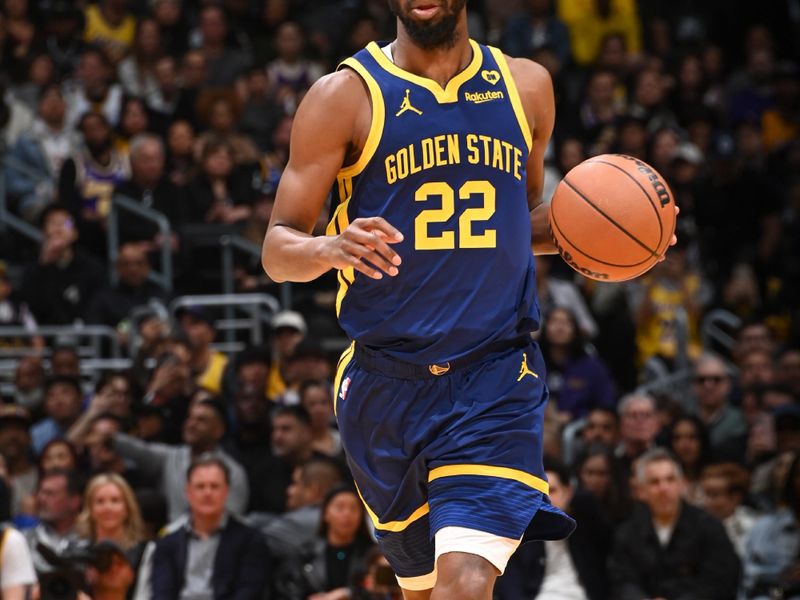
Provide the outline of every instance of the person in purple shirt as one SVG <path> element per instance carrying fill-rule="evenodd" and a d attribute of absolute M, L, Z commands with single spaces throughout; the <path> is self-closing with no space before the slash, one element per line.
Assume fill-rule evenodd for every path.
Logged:
<path fill-rule="evenodd" d="M 546 317 L 540 341 L 543 355 L 548 366 L 547 384 L 550 391 L 550 398 L 565 421 L 582 418 L 591 410 L 599 407 L 615 409 L 617 401 L 617 393 L 616 386 L 606 366 L 591 350 L 581 335 L 575 317 L 569 309 L 558 307 L 552 309 Z"/>

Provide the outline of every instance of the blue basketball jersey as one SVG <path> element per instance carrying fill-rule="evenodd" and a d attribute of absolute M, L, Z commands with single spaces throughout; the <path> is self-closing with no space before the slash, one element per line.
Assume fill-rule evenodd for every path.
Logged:
<path fill-rule="evenodd" d="M 501 51 L 471 42 L 473 57 L 469 65 L 443 88 L 434 81 L 399 69 L 375 42 L 339 66 L 352 69 L 362 78 L 370 92 L 372 108 L 371 130 L 359 161 L 339 171 L 335 192 L 338 200 L 327 234 L 339 234 L 357 217 L 381 216 L 403 233 L 404 241 L 393 246 L 403 260 L 398 276 L 374 280 L 347 268 L 338 273 L 337 313 L 342 327 L 353 340 L 413 364 L 432 364 L 456 359 L 487 344 L 538 329 L 539 311 L 536 299 L 535 276 L 526 185 L 526 165 L 531 145 L 531 135 L 518 92 Z"/>

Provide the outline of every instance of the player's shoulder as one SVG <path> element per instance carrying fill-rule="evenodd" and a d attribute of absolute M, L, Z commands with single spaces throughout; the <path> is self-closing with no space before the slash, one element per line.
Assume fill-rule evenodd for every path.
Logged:
<path fill-rule="evenodd" d="M 335 102 L 340 102 L 344 104 L 352 103 L 364 90 L 364 83 L 360 76 L 353 70 L 349 68 L 343 68 L 325 75 L 316 81 L 311 87 L 307 93 L 306 97 L 314 101 Z"/>
<path fill-rule="evenodd" d="M 540 64 L 532 60 L 525 58 L 517 58 L 506 56 L 510 72 L 518 89 L 523 96 L 529 93 L 540 93 L 552 90 L 552 79 L 547 69 Z"/>

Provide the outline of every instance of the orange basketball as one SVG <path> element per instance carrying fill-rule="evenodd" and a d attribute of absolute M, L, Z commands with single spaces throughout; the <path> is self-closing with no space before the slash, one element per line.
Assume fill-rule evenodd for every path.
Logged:
<path fill-rule="evenodd" d="M 602 281 L 626 281 L 647 272 L 667 250 L 676 225 L 675 205 L 673 196 L 663 177 L 654 169 L 643 161 L 629 156 L 607 154 L 590 158 L 572 169 L 559 184 L 551 201 L 550 210 L 551 227 L 554 241 L 563 259 L 578 272 L 587 277 Z"/>

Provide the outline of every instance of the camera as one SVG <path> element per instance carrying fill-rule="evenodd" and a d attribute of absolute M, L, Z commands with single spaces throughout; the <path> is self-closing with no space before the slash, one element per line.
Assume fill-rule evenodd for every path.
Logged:
<path fill-rule="evenodd" d="M 103 541 L 95 544 L 87 545 L 71 546 L 61 552 L 57 552 L 40 541 L 37 545 L 37 551 L 53 569 L 39 573 L 39 580 L 41 592 L 41 600 L 75 600 L 79 591 L 87 587 L 84 574 L 87 567 L 92 567 L 101 573 L 107 571 L 111 567 L 113 556 L 117 554 L 125 557 L 124 551 L 115 543 L 108 541 Z"/>

